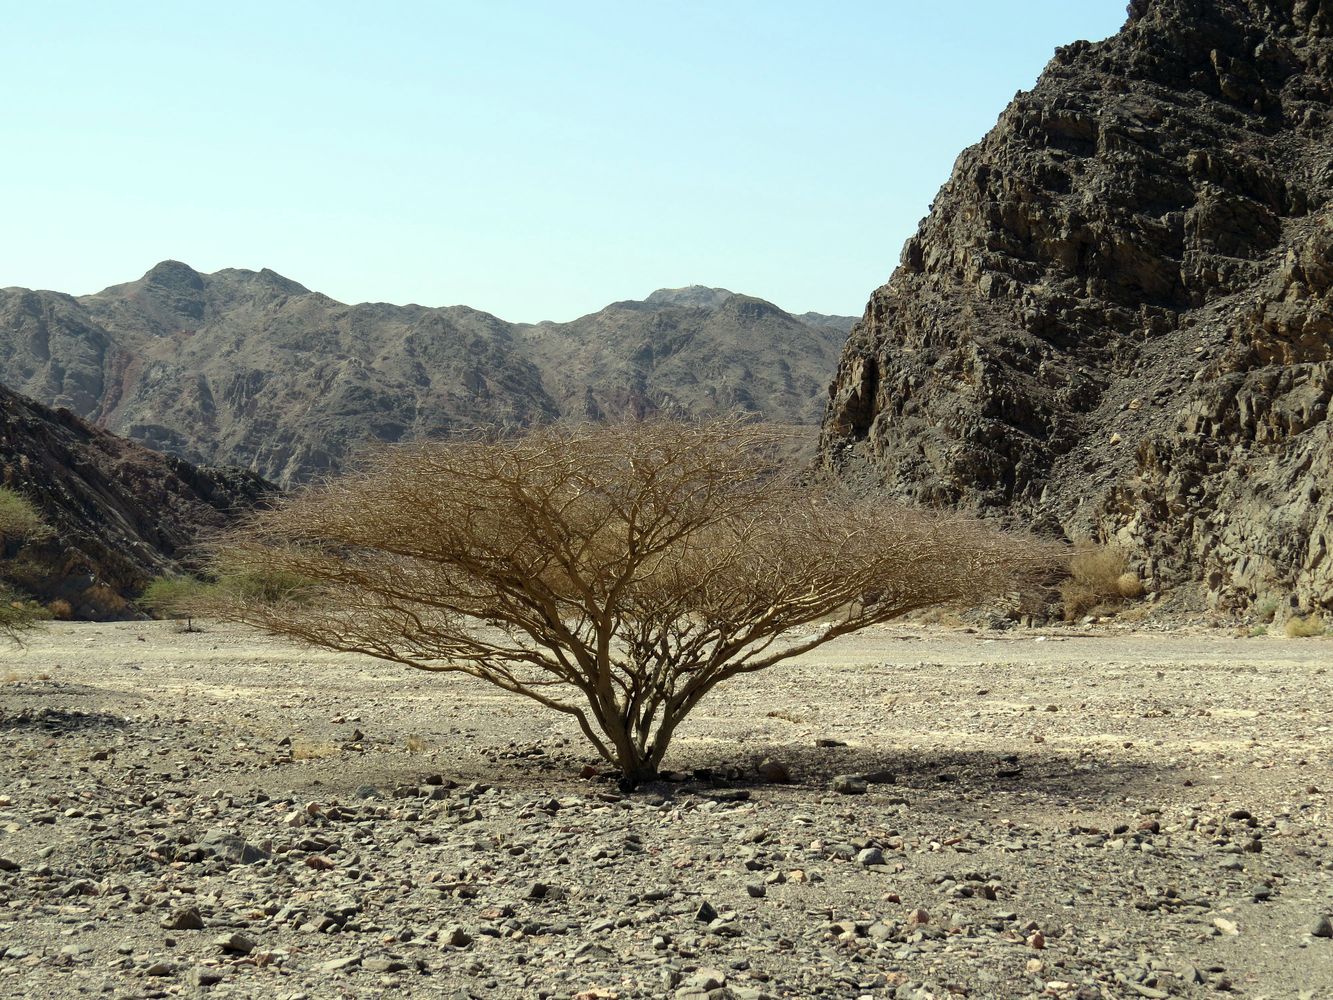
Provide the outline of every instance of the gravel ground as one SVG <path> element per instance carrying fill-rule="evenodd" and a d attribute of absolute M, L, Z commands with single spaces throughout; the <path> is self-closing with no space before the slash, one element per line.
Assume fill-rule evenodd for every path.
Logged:
<path fill-rule="evenodd" d="M 682 731 L 668 763 L 673 778 L 622 797 L 566 721 L 467 679 L 422 675 L 373 661 L 306 651 L 229 628 L 184 635 L 175 624 L 57 624 L 0 662 L 0 996 L 364 997 L 384 994 L 454 998 L 1063 997 L 1333 997 L 1333 872 L 1328 797 L 1333 784 L 1333 639 L 1240 638 L 1218 630 L 976 633 L 909 627 L 878 629 L 716 692 Z"/>

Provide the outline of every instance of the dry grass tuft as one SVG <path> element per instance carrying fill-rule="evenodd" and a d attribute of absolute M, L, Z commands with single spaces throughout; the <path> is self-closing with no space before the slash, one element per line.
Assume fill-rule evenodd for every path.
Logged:
<path fill-rule="evenodd" d="M 408 737 L 406 741 L 406 747 L 409 752 L 414 753 L 419 753 L 427 750 L 428 746 L 425 740 L 418 736 L 413 735 Z"/>
<path fill-rule="evenodd" d="M 325 759 L 339 755 L 342 750 L 333 742 L 309 742 L 303 741 L 291 743 L 290 754 L 292 760 L 318 760 Z"/>
<path fill-rule="evenodd" d="M 1284 627 L 1284 633 L 1289 638 L 1307 638 L 1325 635 L 1326 629 L 1325 623 L 1318 617 L 1312 615 L 1304 617 L 1293 617 L 1287 620 Z"/>
<path fill-rule="evenodd" d="M 1145 588 L 1137 575 L 1129 570 L 1127 554 L 1115 545 L 1102 546 L 1086 543 L 1076 549 L 1070 561 L 1070 576 L 1060 586 L 1065 619 L 1072 622 L 1102 607 L 1118 605 L 1124 600 L 1142 597 Z"/>

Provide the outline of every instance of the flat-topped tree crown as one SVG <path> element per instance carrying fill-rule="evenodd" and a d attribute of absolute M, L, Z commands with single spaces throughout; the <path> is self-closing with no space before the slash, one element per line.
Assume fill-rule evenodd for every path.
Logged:
<path fill-rule="evenodd" d="M 361 471 L 312 489 L 261 515 L 218 547 L 219 572 L 231 578 L 281 578 L 291 586 L 213 597 L 210 611 L 321 647 L 366 654 L 424 670 L 465 672 L 573 717 L 594 747 L 633 783 L 654 775 L 680 722 L 716 685 L 768 667 L 848 633 L 928 605 L 1003 593 L 1023 574 L 1051 565 L 1051 549 L 968 521 L 837 495 L 785 479 L 763 430 L 730 420 L 704 424 L 650 423 L 548 428 L 511 440 L 421 443 L 384 450 Z"/>

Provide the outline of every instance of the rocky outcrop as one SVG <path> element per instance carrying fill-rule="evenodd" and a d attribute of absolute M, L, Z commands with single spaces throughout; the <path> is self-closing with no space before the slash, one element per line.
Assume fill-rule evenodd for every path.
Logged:
<path fill-rule="evenodd" d="M 1326 0 L 1135 0 L 1123 31 L 1102 43 L 1077 42 L 1058 51 L 1032 91 L 1018 95 L 983 142 L 965 151 L 887 284 L 875 292 L 846 345 L 831 392 L 821 443 L 823 461 L 846 477 L 874 480 L 911 499 L 1014 517 L 1075 538 L 1119 539 L 1156 589 L 1197 583 L 1213 606 L 1241 607 L 1261 595 L 1307 609 L 1333 606 L 1329 489 L 1333 475 L 1328 406 L 1333 389 L 1333 320 L 1329 320 L 1333 223 L 1333 4 Z"/>
<path fill-rule="evenodd" d="M 82 297 L 18 289 L 0 290 L 0 382 L 45 403 L 62 407 L 143 444 L 198 463 L 240 465 L 285 486 L 340 469 L 363 444 L 452 434 L 476 428 L 515 428 L 558 419 L 599 419 L 663 411 L 706 414 L 742 408 L 783 424 L 818 426 L 825 388 L 843 339 L 835 316 L 804 323 L 764 301 L 700 286 L 656 291 L 646 302 L 622 302 L 570 323 L 513 324 L 474 309 L 339 303 L 271 271 L 224 270 L 208 275 L 168 260 L 135 281 Z"/>
<path fill-rule="evenodd" d="M 13 540 L 0 540 L 0 577 L 47 604 L 65 602 L 72 616 L 89 619 L 121 618 L 136 613 L 130 602 L 153 577 L 193 565 L 198 542 L 272 496 L 276 488 L 253 474 L 234 469 L 199 468 L 172 456 L 162 455 L 94 427 L 67 410 L 51 410 L 0 387 L 0 484 L 19 492 L 37 507 L 51 530 L 47 537 L 19 545 Z"/>

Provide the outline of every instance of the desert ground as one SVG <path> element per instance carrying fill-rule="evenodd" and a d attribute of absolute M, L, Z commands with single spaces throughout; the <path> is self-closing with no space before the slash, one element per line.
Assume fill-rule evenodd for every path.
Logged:
<path fill-rule="evenodd" d="M 212 625 L 184 634 L 176 623 L 54 624 L 0 656 L 0 996 L 588 998 L 1301 997 L 1333 997 L 1333 856 L 1329 828 L 1333 765 L 1333 639 L 1243 638 L 1232 629 L 981 631 L 902 625 L 871 631 L 716 691 L 677 737 L 666 780 L 624 795 L 596 760 L 570 721 L 473 681 L 297 648 L 241 629 Z"/>

